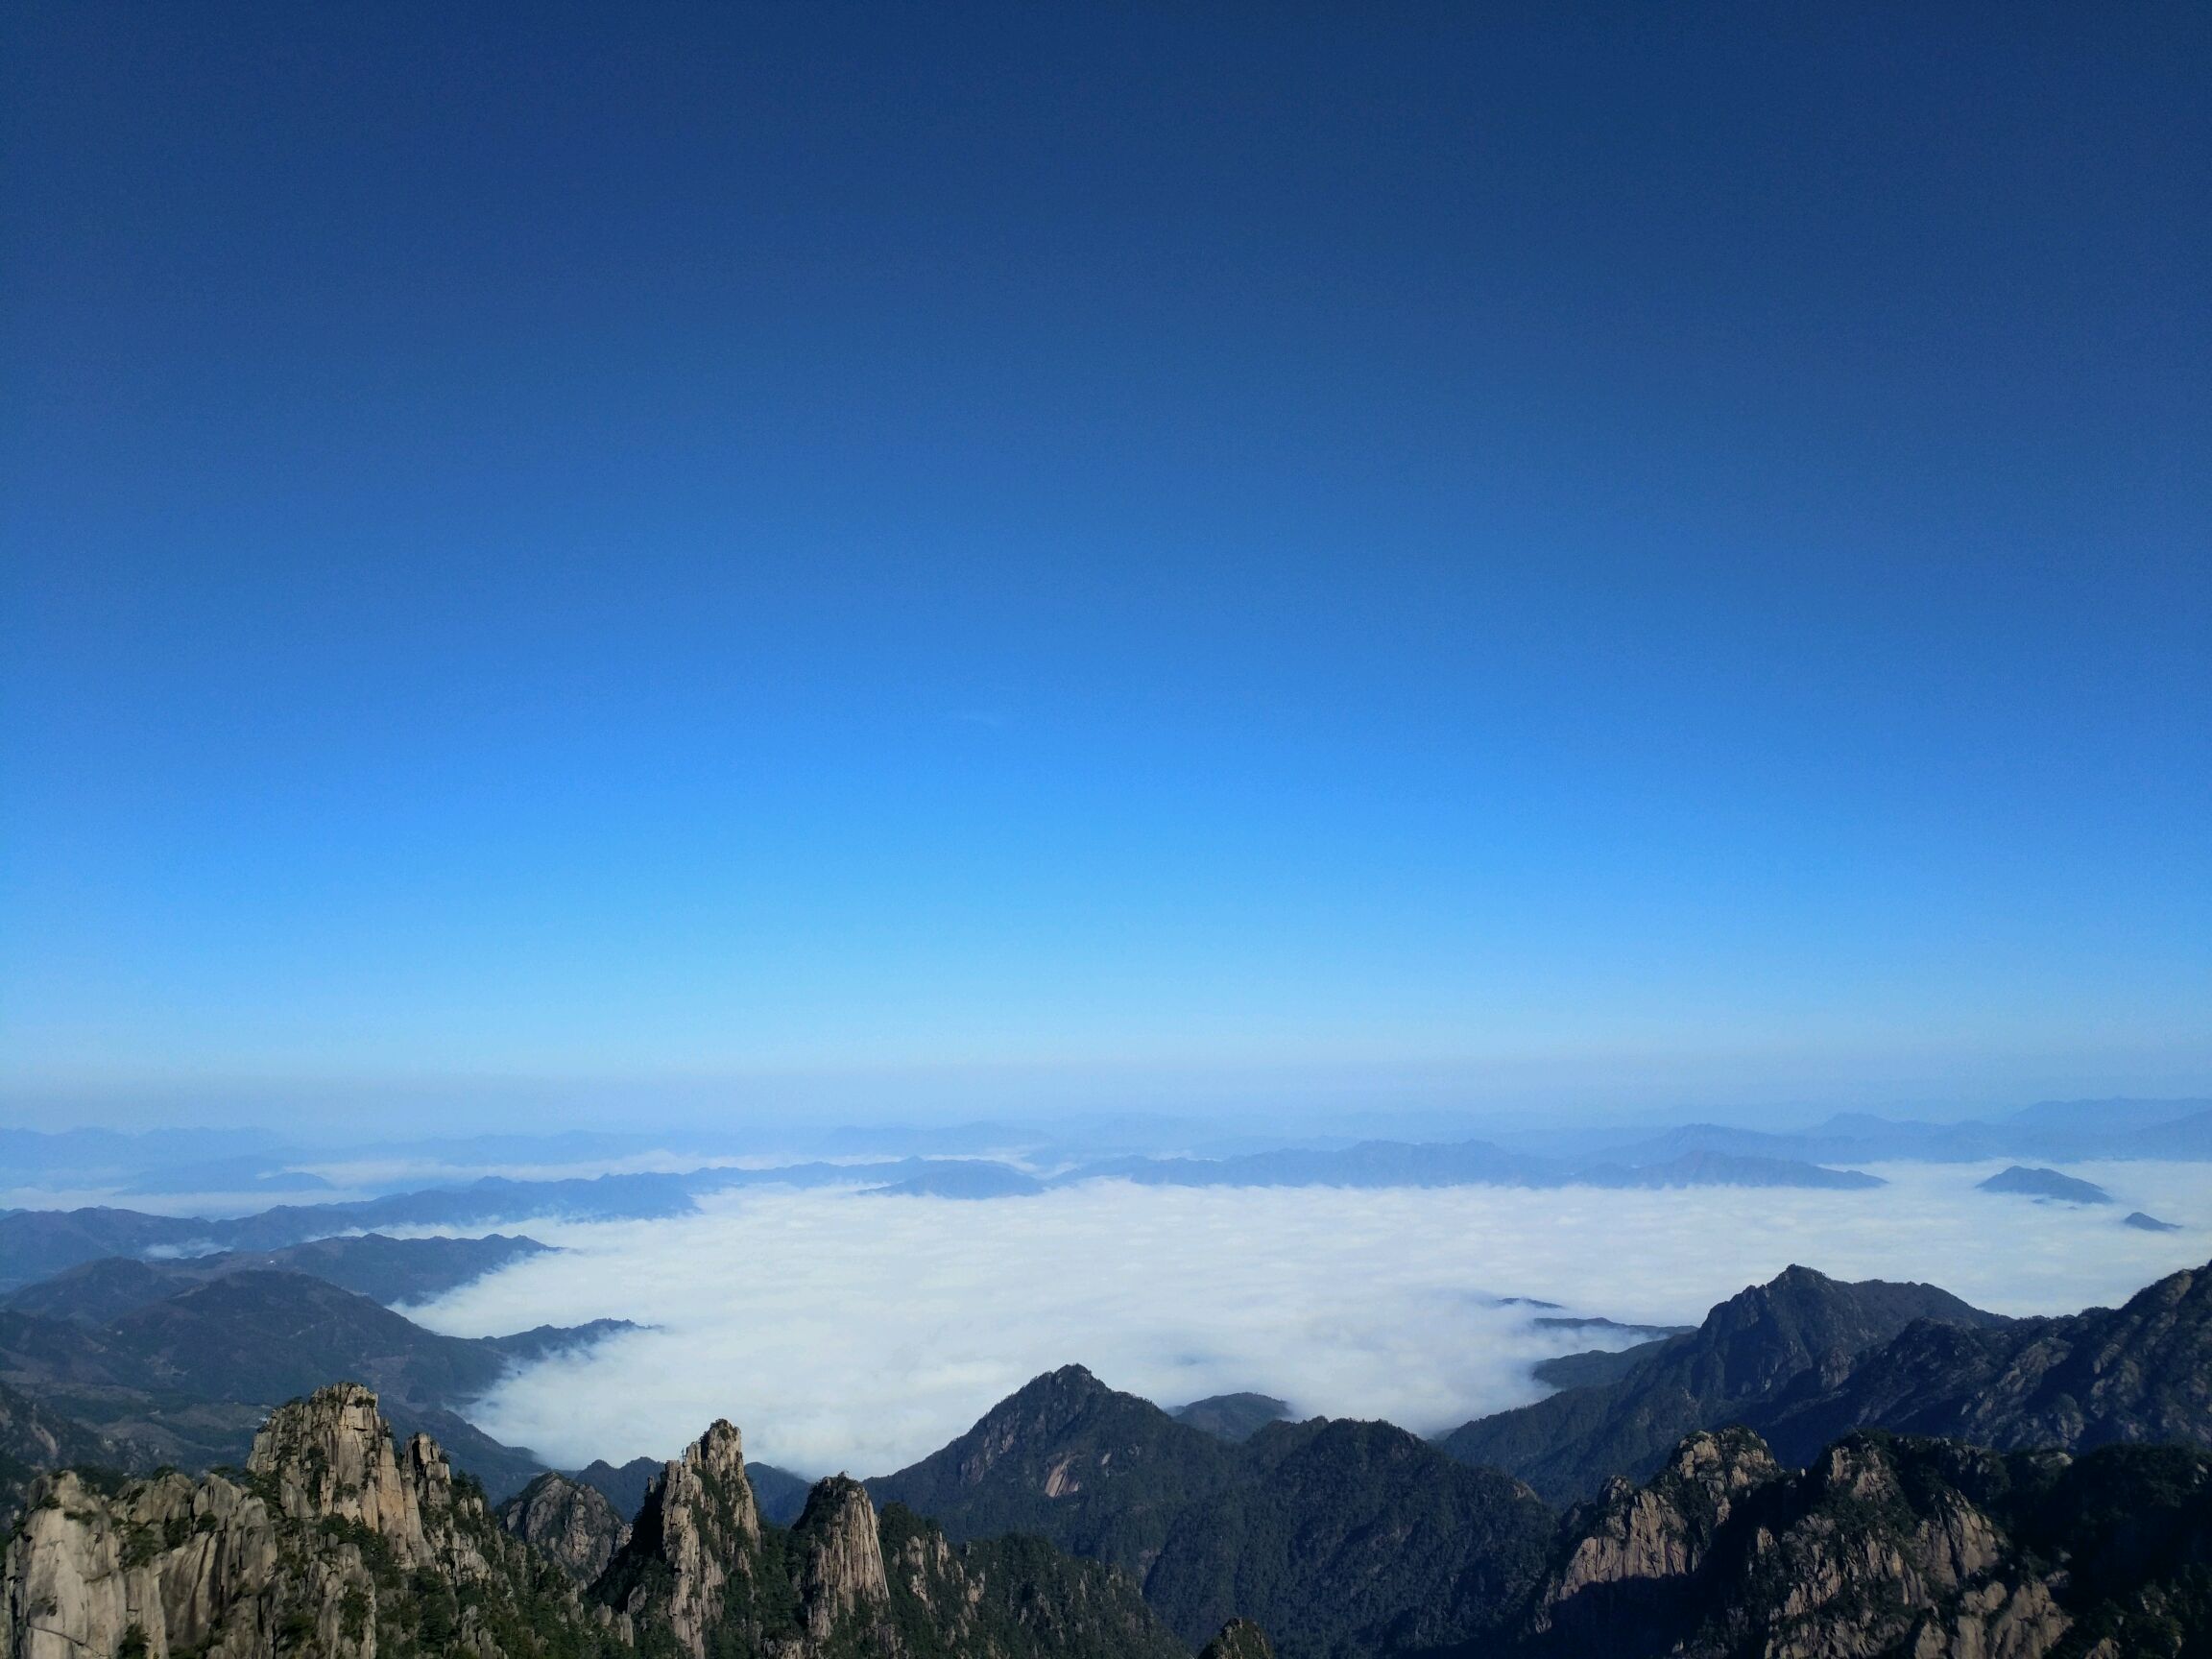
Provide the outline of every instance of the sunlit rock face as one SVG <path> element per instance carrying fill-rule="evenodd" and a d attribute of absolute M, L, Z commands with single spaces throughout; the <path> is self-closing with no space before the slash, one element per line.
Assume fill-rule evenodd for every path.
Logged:
<path fill-rule="evenodd" d="M 558 1564 L 583 1584 L 595 1580 L 630 1537 L 632 1529 L 608 1498 L 593 1487 L 549 1472 L 499 1505 L 496 1512 L 502 1527 Z"/>
<path fill-rule="evenodd" d="M 507 1654 L 516 1632 L 566 1624 L 584 1652 L 620 1642 L 613 1615 L 543 1587 L 539 1559 L 520 1543 L 501 1536 L 473 1483 L 457 1483 L 444 1454 L 424 1435 L 397 1447 L 371 1391 L 344 1382 L 277 1409 L 259 1432 L 243 1477 L 165 1475 L 108 1491 L 68 1471 L 42 1481 L 6 1555 L 4 1589 L 8 1659 L 73 1659 L 142 1652 L 151 1659 L 186 1651 L 215 1659 L 269 1659 L 306 1652 L 337 1659 L 375 1659 L 380 1644 L 436 1648 L 462 1646 L 488 1656 Z"/>

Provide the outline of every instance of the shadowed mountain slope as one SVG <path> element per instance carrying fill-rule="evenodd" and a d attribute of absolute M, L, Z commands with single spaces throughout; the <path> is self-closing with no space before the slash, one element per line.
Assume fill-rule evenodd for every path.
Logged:
<path fill-rule="evenodd" d="M 1647 1475 L 1685 1434 L 1739 1419 L 1748 1404 L 1766 1399 L 1815 1363 L 1836 1365 L 1892 1337 L 1916 1318 L 1978 1327 L 2004 1323 L 1933 1286 L 1874 1281 L 1846 1284 L 1794 1265 L 1765 1286 L 1752 1286 L 1715 1308 L 1695 1332 L 1669 1339 L 1618 1380 L 1570 1389 L 1526 1407 L 1476 1420 L 1440 1438 L 1441 1448 L 1462 1462 L 1503 1470 L 1524 1479 L 1551 1503 L 1567 1503 L 1593 1493 L 1610 1477 Z"/>
<path fill-rule="evenodd" d="M 1428 1443 L 1389 1423 L 1318 1420 L 1269 1425 L 1251 1439 L 1244 1476 L 1181 1511 L 1144 1578 L 1144 1597 L 1185 1640 L 1195 1643 L 1235 1616 L 1251 1619 L 1274 1635 L 1276 1650 L 1289 1659 L 1419 1652 L 1468 1642 L 1494 1628 L 1542 1572 L 1555 1518 L 1527 1487 L 1506 1476 L 1455 1464 Z"/>
<path fill-rule="evenodd" d="M 936 1521 L 956 1540 L 1019 1531 L 1038 1534 L 1073 1552 L 1111 1563 L 1141 1576 L 1164 1542 L 1171 1520 L 1187 1503 L 1225 1485 L 1240 1467 L 1237 1450 L 1210 1433 L 1176 1421 L 1150 1402 L 1109 1388 L 1082 1367 L 1071 1365 L 1035 1379 L 986 1413 L 969 1431 L 913 1466 L 867 1483 L 877 1500 L 904 1505 Z"/>
<path fill-rule="evenodd" d="M 132 1467 L 167 1462 L 195 1468 L 240 1459 L 261 1416 L 276 1403 L 310 1392 L 334 1374 L 368 1379 L 383 1391 L 396 1420 L 446 1440 L 458 1461 L 496 1492 L 513 1491 L 542 1469 L 534 1455 L 486 1437 L 456 1414 L 520 1361 L 605 1334 L 608 1326 L 539 1331 L 506 1338 L 464 1339 L 427 1331 L 377 1303 L 302 1274 L 249 1270 L 214 1278 L 98 1326 L 0 1311 L 0 1378 L 108 1436 Z"/>
<path fill-rule="evenodd" d="M 239 1272 L 275 1271 L 301 1273 L 384 1304 L 428 1300 L 514 1262 L 548 1252 L 550 1247 L 521 1237 L 391 1238 L 373 1234 L 317 1240 L 280 1250 L 257 1252 L 235 1251 L 184 1259 L 147 1260 L 114 1256 L 85 1262 L 8 1294 L 0 1306 L 12 1310 L 100 1325 L 192 1286 Z"/>
<path fill-rule="evenodd" d="M 2212 1447 L 2212 1266 L 2176 1273 L 2144 1288 L 2120 1308 L 1984 1328 L 1922 1320 L 1859 1358 L 1842 1377 L 1810 1371 L 1781 1394 L 1744 1413 L 1786 1458 L 1803 1459 L 1828 1442 L 1863 1427 L 1952 1437 L 2003 1450 L 2041 1446 L 2081 1451 L 2111 1443 L 2172 1443 Z"/>
<path fill-rule="evenodd" d="M 1285 1654 L 1391 1653 L 1470 1639 L 1492 1624 L 1540 1570 L 1553 1520 L 1541 1502 L 1517 1479 L 1455 1464 L 1432 1446 L 1389 1424 L 1342 1422 L 1268 1423 L 1240 1445 L 1205 1433 L 1072 1366 L 1040 1377 L 990 1410 L 969 1432 L 909 1469 L 870 1483 L 876 1493 L 930 1515 L 959 1539 L 1023 1530 L 1136 1575 L 1149 1602 L 1186 1642 L 1202 1643 L 1234 1615 L 1257 1620 Z"/>

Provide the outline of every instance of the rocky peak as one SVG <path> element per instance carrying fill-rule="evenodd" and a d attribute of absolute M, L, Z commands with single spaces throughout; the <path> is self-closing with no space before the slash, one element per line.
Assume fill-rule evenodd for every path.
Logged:
<path fill-rule="evenodd" d="M 1887 1341 L 1915 1319 L 1926 1318 L 1971 1326 L 2003 1322 L 1931 1285 L 1876 1281 L 1843 1283 L 1794 1263 L 1765 1285 L 1750 1286 L 1711 1310 L 1699 1333 L 1703 1350 L 1696 1366 L 1700 1385 L 1727 1400 L 1764 1397 L 1810 1367 L 1839 1361 Z"/>
<path fill-rule="evenodd" d="M 585 1583 L 595 1579 L 630 1536 L 631 1529 L 606 1496 L 592 1487 L 556 1473 L 541 1476 L 499 1506 L 498 1519 L 505 1531 L 525 1541 Z"/>
<path fill-rule="evenodd" d="M 759 1567 L 761 1526 L 757 1503 L 745 1471 L 740 1431 L 727 1420 L 718 1420 L 678 1458 L 667 1462 L 650 1484 L 627 1544 L 613 1555 L 594 1593 L 636 1621 L 663 1617 L 684 1649 L 701 1659 L 735 1603 L 749 1603 Z"/>
<path fill-rule="evenodd" d="M 8 1659 L 94 1659 L 132 1650 L 154 1659 L 183 1651 L 248 1659 L 312 1652 L 320 1659 L 374 1659 L 380 1642 L 440 1651 L 469 1649 L 498 1659 L 495 1631 L 549 1618 L 575 1620 L 586 1651 L 611 1625 L 587 1617 L 573 1596 L 549 1599 L 525 1550 L 495 1533 L 471 1484 L 457 1485 L 443 1453 L 422 1435 L 396 1450 L 373 1392 L 356 1384 L 339 1384 L 278 1409 L 256 1437 L 244 1479 L 169 1474 L 113 1488 L 65 1471 L 43 1483 L 7 1551 L 1 1599 Z"/>
<path fill-rule="evenodd" d="M 1646 1620 L 1661 1612 L 1671 1598 L 1671 1588 L 1698 1571 L 1743 1496 L 1780 1479 L 1783 1473 L 1762 1441 L 1748 1431 L 1735 1428 L 1693 1434 L 1682 1441 L 1651 1482 L 1643 1488 L 1618 1478 L 1570 1520 L 1570 1532 L 1579 1533 L 1562 1569 L 1539 1599 L 1532 1624 L 1539 1633 L 1557 1626 L 1587 1629 Z"/>
<path fill-rule="evenodd" d="M 1085 1415 L 1114 1393 L 1083 1366 L 1073 1363 L 1039 1376 L 992 1407 L 962 1441 L 957 1474 L 964 1484 L 979 1483 L 1000 1458 L 1023 1447 L 1057 1440 L 1078 1425 Z"/>
<path fill-rule="evenodd" d="M 248 1462 L 249 1472 L 273 1482 L 281 1512 L 297 1521 L 330 1516 L 358 1523 L 385 1536 L 420 1538 L 421 1529 L 413 1493 L 401 1475 L 389 1426 L 378 1411 L 376 1396 L 362 1384 L 334 1384 L 277 1408 L 255 1436 Z"/>
<path fill-rule="evenodd" d="M 875 1508 L 864 1487 L 843 1475 L 824 1479 L 811 1489 L 805 1511 L 794 1528 L 803 1616 L 811 1639 L 818 1645 L 857 1623 L 878 1623 L 891 1600 Z"/>

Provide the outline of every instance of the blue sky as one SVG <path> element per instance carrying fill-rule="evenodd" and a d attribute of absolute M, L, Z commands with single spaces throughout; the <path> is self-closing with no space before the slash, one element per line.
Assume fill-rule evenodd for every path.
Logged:
<path fill-rule="evenodd" d="M 2195 7 L 1553 8 L 144 8 L 31 3 L 6 18 L 0 316 L 0 1083 L 17 1115 L 115 1116 L 133 1090 L 855 1074 L 881 1100 L 923 1076 L 1296 1080 L 1445 1076 L 1472 1101 L 2192 1091 L 2212 1069 L 2212 18 Z"/>

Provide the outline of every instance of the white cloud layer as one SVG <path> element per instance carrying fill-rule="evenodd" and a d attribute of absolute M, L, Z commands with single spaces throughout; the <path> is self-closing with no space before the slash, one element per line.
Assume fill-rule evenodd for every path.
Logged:
<path fill-rule="evenodd" d="M 1929 1280 L 2000 1312 L 2058 1312 L 2119 1300 L 2158 1275 L 2212 1257 L 2212 1165 L 2102 1164 L 2076 1168 L 2121 1200 L 2107 1209 L 2045 1205 L 1971 1190 L 1995 1166 L 1896 1166 L 1879 1191 L 1160 1189 L 1099 1182 L 1028 1198 L 972 1202 L 781 1190 L 733 1194 L 678 1221 L 528 1227 L 566 1252 L 519 1263 L 413 1313 L 426 1325 L 467 1335 L 620 1316 L 657 1327 L 520 1373 L 470 1413 L 482 1429 L 561 1465 L 672 1454 L 718 1415 L 741 1424 L 750 1455 L 805 1472 L 885 1473 L 937 1448 L 1034 1374 L 1071 1361 L 1164 1405 L 1245 1387 L 1284 1396 L 1303 1414 L 1386 1418 L 1426 1432 L 1535 1397 L 1527 1370 L 1534 1358 L 1599 1342 L 1529 1327 L 1530 1309 L 1496 1307 L 1499 1296 L 1536 1297 L 1625 1321 L 1694 1324 L 1711 1304 L 1798 1261 L 1839 1277 Z M 2119 1222 L 2134 1207 L 2187 1225 L 2178 1234 L 2139 1233 Z"/>

